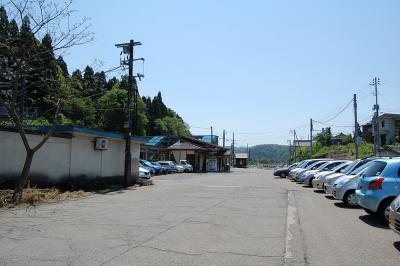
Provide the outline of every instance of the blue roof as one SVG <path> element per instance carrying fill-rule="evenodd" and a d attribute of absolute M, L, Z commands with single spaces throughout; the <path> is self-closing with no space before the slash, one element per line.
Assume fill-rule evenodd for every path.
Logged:
<path fill-rule="evenodd" d="M 57 133 L 79 133 L 83 134 L 96 136 L 101 137 L 113 138 L 118 139 L 124 139 L 127 137 L 123 134 L 115 133 L 96 130 L 65 125 L 59 125 L 54 128 L 54 132 Z M 30 126 L 29 129 L 36 130 L 43 132 L 47 132 L 50 128 L 50 126 Z M 139 142 L 145 142 L 145 138 L 138 136 L 131 136 L 131 140 Z"/>
<path fill-rule="evenodd" d="M 163 136 L 154 136 L 145 143 L 146 146 L 158 146 L 160 143 L 162 141 L 167 137 Z"/>

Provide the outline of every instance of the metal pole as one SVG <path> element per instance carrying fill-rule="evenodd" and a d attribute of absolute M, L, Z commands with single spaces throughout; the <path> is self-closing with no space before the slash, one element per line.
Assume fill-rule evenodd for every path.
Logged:
<path fill-rule="evenodd" d="M 359 135 L 358 137 L 359 130 L 359 126 L 357 120 L 357 101 L 356 94 L 353 95 L 354 113 L 355 125 L 354 132 L 355 150 L 355 158 L 358 159 L 359 157 Z"/>

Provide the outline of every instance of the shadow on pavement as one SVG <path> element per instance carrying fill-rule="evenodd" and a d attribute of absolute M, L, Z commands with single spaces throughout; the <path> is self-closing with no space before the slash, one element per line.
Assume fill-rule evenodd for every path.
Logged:
<path fill-rule="evenodd" d="M 393 243 L 393 245 L 400 253 L 400 241 L 397 241 Z"/>
<path fill-rule="evenodd" d="M 359 206 L 351 206 L 344 204 L 346 203 L 340 202 L 336 202 L 333 204 L 337 207 L 347 209 L 359 209 Z"/>
<path fill-rule="evenodd" d="M 362 215 L 358 217 L 360 218 L 359 219 L 367 224 L 377 228 L 384 229 L 389 229 L 389 226 L 380 220 L 376 217 L 372 215 Z"/>
<path fill-rule="evenodd" d="M 324 190 L 315 190 L 312 192 L 320 194 L 324 194 L 325 193 Z"/>
<path fill-rule="evenodd" d="M 334 199 L 332 195 L 325 195 L 325 199 L 326 198 L 330 200 L 333 200 Z"/>

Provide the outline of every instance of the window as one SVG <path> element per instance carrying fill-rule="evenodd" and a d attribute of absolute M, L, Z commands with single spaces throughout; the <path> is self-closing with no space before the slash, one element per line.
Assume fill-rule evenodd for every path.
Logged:
<path fill-rule="evenodd" d="M 384 119 L 381 123 L 381 127 L 384 128 L 385 124 L 384 121 L 385 123 Z"/>
<path fill-rule="evenodd" d="M 386 162 L 378 161 L 373 161 L 370 165 L 366 170 L 364 173 L 364 176 L 367 177 L 379 176 L 385 168 L 387 164 Z"/>

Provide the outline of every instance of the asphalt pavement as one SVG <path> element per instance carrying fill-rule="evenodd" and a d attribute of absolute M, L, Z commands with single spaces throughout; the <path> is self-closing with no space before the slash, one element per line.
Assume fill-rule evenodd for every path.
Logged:
<path fill-rule="evenodd" d="M 29 208 L 0 211 L 0 265 L 400 265 L 400 237 L 361 210 L 348 208 L 320 193 L 287 180 L 273 177 L 271 171 L 254 169 L 235 169 L 230 173 L 178 174 L 155 177 L 154 186 L 134 188 L 105 194 L 96 194 L 85 198 Z"/>

